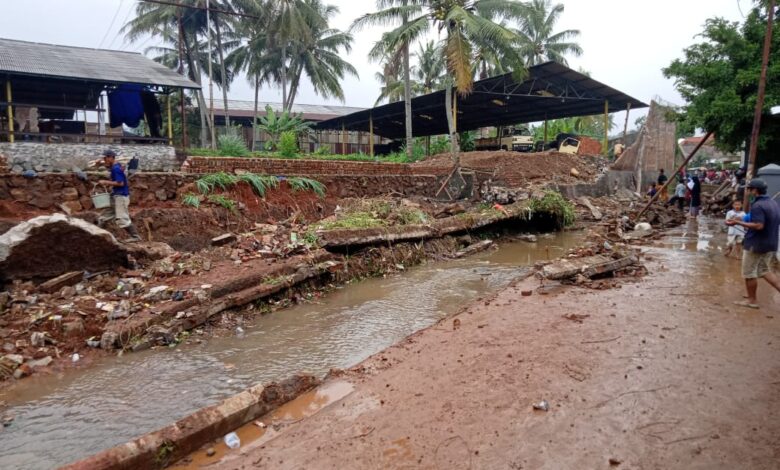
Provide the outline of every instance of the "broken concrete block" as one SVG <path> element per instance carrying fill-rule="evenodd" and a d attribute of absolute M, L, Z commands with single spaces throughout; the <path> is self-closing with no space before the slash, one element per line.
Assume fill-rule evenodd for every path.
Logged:
<path fill-rule="evenodd" d="M 237 241 L 237 236 L 231 233 L 227 233 L 216 237 L 211 240 L 211 246 L 222 246 L 230 244 Z"/>
<path fill-rule="evenodd" d="M 615 260 L 601 255 L 587 257 L 570 259 L 562 259 L 543 267 L 542 272 L 543 277 L 553 280 L 557 280 L 576 277 L 578 274 L 589 278 L 599 274 L 603 274 L 621 269 L 637 262 L 636 258 L 632 257 L 626 257 Z"/>
<path fill-rule="evenodd" d="M 83 279 L 83 271 L 71 271 L 73 272 L 66 273 L 49 280 L 39 285 L 38 289 L 43 292 L 48 293 L 54 293 L 67 286 L 73 286 Z"/>
<path fill-rule="evenodd" d="M 53 360 L 51 356 L 47 356 L 41 359 L 29 361 L 25 364 L 34 369 L 41 367 L 45 367 L 49 365 L 50 365 Z"/>
<path fill-rule="evenodd" d="M 110 331 L 105 331 L 101 337 L 100 342 L 100 349 L 110 350 L 115 348 L 118 343 L 119 336 L 118 333 Z"/>
<path fill-rule="evenodd" d="M 64 201 L 78 201 L 79 198 L 79 194 L 77 189 L 75 188 L 70 187 L 62 189 L 61 196 Z"/>
<path fill-rule="evenodd" d="M 111 233 L 85 221 L 62 214 L 55 214 L 33 218 L 15 226 L 0 236 L 0 280 L 50 278 L 69 272 L 81 270 L 95 272 L 113 269 L 125 265 L 127 261 L 127 248 L 116 240 Z"/>

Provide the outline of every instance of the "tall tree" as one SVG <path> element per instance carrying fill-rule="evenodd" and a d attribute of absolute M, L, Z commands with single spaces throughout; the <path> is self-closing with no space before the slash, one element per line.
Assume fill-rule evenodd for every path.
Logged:
<path fill-rule="evenodd" d="M 265 3 L 269 11 L 268 34 L 270 47 L 277 51 L 279 59 L 278 79 L 282 86 L 283 108 L 288 111 L 291 107 L 288 90 L 289 84 L 289 49 L 291 44 L 296 41 L 311 41 L 311 29 L 314 24 L 319 28 L 326 28 L 327 24 L 325 19 L 321 17 L 318 11 L 307 0 L 276 0 Z"/>
<path fill-rule="evenodd" d="M 554 4 L 549 0 L 531 0 L 526 6 L 526 11 L 517 32 L 521 39 L 519 43 L 526 65 L 530 66 L 539 64 L 548 61 L 554 61 L 568 66 L 565 55 L 570 54 L 577 56 L 582 55 L 582 48 L 576 41 L 580 34 L 580 30 L 566 30 L 555 33 L 555 26 L 564 11 L 564 4 Z"/>
<path fill-rule="evenodd" d="M 305 74 L 314 88 L 315 93 L 325 98 L 335 97 L 344 102 L 344 95 L 341 82 L 346 75 L 358 76 L 357 70 L 342 57 L 341 50 L 348 54 L 351 50 L 352 34 L 329 28 L 329 22 L 339 11 L 337 7 L 323 4 L 320 0 L 304 0 L 316 16 L 308 26 L 310 33 L 290 43 L 290 89 L 288 95 L 288 109 L 292 107 L 298 92 L 302 76 Z"/>
<path fill-rule="evenodd" d="M 188 77 L 196 83 L 201 85 L 203 58 L 201 53 L 202 49 L 199 37 L 203 35 L 207 27 L 205 14 L 202 10 L 185 7 L 197 5 L 198 0 L 181 0 L 183 7 L 143 2 L 139 2 L 136 6 L 136 16 L 122 27 L 122 31 L 130 42 L 134 42 L 142 37 L 151 36 L 159 38 L 167 48 L 167 52 L 156 59 L 173 68 L 173 62 L 183 61 Z M 207 142 L 211 124 L 208 118 L 206 110 L 206 103 L 202 90 L 197 90 L 195 94 L 199 108 L 201 124 L 200 137 L 202 146 Z M 180 37 L 178 20 L 181 15 L 184 35 Z M 183 43 L 184 57 L 179 57 L 179 41 Z"/>
<path fill-rule="evenodd" d="M 418 51 L 414 54 L 417 60 L 417 64 L 413 69 L 413 76 L 416 83 L 414 84 L 419 88 L 421 93 L 426 94 L 430 93 L 443 87 L 444 76 L 446 68 L 446 64 L 440 48 L 436 46 L 435 42 L 432 40 L 420 45 Z"/>
<path fill-rule="evenodd" d="M 689 134 L 699 128 L 714 132 L 716 145 L 726 151 L 737 151 L 743 149 L 750 136 L 754 117 L 762 58 L 763 43 L 767 29 L 767 17 L 764 9 L 760 7 L 751 10 L 742 23 L 728 21 L 722 18 L 711 18 L 706 21 L 703 32 L 699 35 L 703 41 L 684 49 L 684 57 L 674 61 L 662 71 L 666 77 L 674 79 L 677 90 L 686 102 L 678 117 L 679 122 Z M 769 109 L 780 104 L 780 34 L 775 33 L 772 37 L 771 52 L 767 74 L 766 96 L 759 143 L 759 166 L 780 159 L 780 120 L 770 114 Z"/>
<path fill-rule="evenodd" d="M 399 19 L 408 18 L 408 21 L 397 27 L 386 35 L 388 48 L 399 48 L 402 44 L 414 42 L 423 37 L 434 28 L 444 34 L 442 52 L 447 64 L 447 71 L 451 81 L 445 88 L 445 104 L 454 162 L 457 167 L 460 163 L 458 143 L 453 110 L 453 89 L 461 96 L 471 93 L 473 85 L 473 70 L 475 59 L 475 47 L 483 47 L 512 54 L 511 44 L 519 40 L 518 35 L 506 27 L 496 23 L 493 19 L 520 16 L 524 8 L 521 3 L 509 0 L 425 0 L 415 1 L 388 0 L 380 2 L 385 9 L 376 13 L 366 15 L 356 20 L 356 25 L 385 25 L 397 23 Z"/>

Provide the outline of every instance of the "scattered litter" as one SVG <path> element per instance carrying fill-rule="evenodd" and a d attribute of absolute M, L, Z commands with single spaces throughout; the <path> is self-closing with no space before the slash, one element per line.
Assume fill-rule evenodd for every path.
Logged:
<path fill-rule="evenodd" d="M 243 328 L 239 326 L 237 328 L 236 326 L 235 332 L 237 336 L 243 336 L 245 332 Z"/>
<path fill-rule="evenodd" d="M 72 362 L 74 363 L 79 362 L 80 358 L 80 356 L 78 353 L 74 353 L 71 357 Z"/>
<path fill-rule="evenodd" d="M 234 432 L 232 432 L 224 436 L 224 441 L 227 446 L 231 449 L 237 449 L 240 447 L 241 443 L 239 436 Z"/>
<path fill-rule="evenodd" d="M 543 400 L 538 403 L 536 403 L 532 405 L 534 410 L 545 411 L 545 412 L 549 411 L 550 407 L 549 403 L 545 400 Z"/>
<path fill-rule="evenodd" d="M 211 457 L 215 455 L 216 454 L 216 450 L 213 448 L 211 447 L 206 450 L 206 455 L 209 457 Z"/>
<path fill-rule="evenodd" d="M 267 427 L 268 426 L 264 423 L 260 421 L 255 421 L 254 424 L 255 425 L 260 428 L 262 429 L 266 429 Z"/>

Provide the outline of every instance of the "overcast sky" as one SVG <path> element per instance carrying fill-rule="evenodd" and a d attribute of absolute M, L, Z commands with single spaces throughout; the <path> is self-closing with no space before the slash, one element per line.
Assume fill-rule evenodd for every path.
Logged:
<path fill-rule="evenodd" d="M 570 67 L 587 69 L 595 79 L 646 102 L 657 96 L 676 104 L 683 104 L 674 88 L 673 83 L 662 76 L 660 69 L 682 54 L 682 49 L 694 41 L 706 18 L 717 16 L 736 21 L 742 19 L 740 8 L 747 13 L 752 0 L 561 0 L 566 8 L 557 29 L 579 29 L 581 33 L 580 43 L 585 53 L 579 58 L 570 58 Z M 0 37 L 67 45 L 141 51 L 157 42 L 150 38 L 130 45 L 119 32 L 120 27 L 133 16 L 137 0 L 0 0 Z M 347 57 L 359 72 L 360 78 L 347 78 L 343 84 L 346 105 L 370 107 L 378 96 L 380 84 L 373 78 L 380 65 L 367 61 L 366 54 L 382 31 L 364 31 L 356 35 L 353 50 Z M 329 0 L 341 9 L 333 27 L 346 29 L 356 17 L 375 9 L 372 0 Z M 307 83 L 300 92 L 296 102 L 315 104 L 341 104 L 336 100 L 325 100 L 315 94 Z M 252 89 L 243 78 L 232 84 L 229 98 L 253 100 Z M 281 101 L 281 91 L 266 88 L 260 92 L 262 100 Z M 215 100 L 222 95 L 215 90 Z M 618 114 L 617 121 L 624 118 Z"/>

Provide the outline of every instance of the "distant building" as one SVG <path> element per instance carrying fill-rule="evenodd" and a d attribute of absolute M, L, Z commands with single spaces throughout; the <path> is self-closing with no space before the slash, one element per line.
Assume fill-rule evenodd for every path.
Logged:
<path fill-rule="evenodd" d="M 713 134 L 704 144 L 698 152 L 695 160 L 706 164 L 717 165 L 742 162 L 742 154 L 725 152 L 715 147 L 715 137 Z M 690 155 L 694 148 L 701 143 L 704 138 L 702 135 L 697 137 L 689 137 L 678 140 L 678 145 L 683 155 Z"/>
<path fill-rule="evenodd" d="M 348 131 L 344 132 L 333 130 L 331 131 L 313 131 L 308 140 L 301 141 L 302 151 L 313 152 L 322 147 L 326 147 L 331 154 L 369 153 L 369 133 Z M 301 114 L 304 120 L 315 123 L 350 114 L 365 109 L 356 107 L 325 105 L 294 104 L 291 110 L 292 114 Z M 231 126 L 240 126 L 247 145 L 251 148 L 252 140 L 252 123 L 254 112 L 254 101 L 228 100 L 228 104 Z M 214 117 L 216 128 L 224 128 L 226 122 L 223 101 L 214 99 Z M 266 107 L 270 106 L 275 112 L 282 112 L 282 103 L 258 102 L 258 117 L 264 117 L 266 113 Z M 256 150 L 262 150 L 269 140 L 269 136 L 263 132 L 259 132 L 255 144 Z M 384 140 L 380 137 L 375 135 L 374 140 L 375 145 L 380 145 Z"/>

